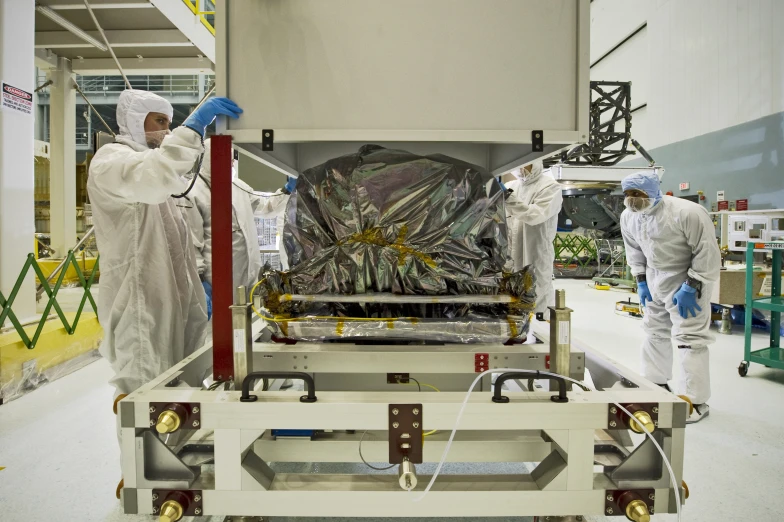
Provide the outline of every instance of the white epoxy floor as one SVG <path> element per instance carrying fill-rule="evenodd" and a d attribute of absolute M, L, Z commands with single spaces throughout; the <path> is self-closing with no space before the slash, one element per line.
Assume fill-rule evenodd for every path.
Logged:
<path fill-rule="evenodd" d="M 112 372 L 104 361 L 99 361 L 10 403 L 0 406 L 0 467 L 7 467 L 0 472 L 0 521 L 133 521 L 154 519 L 122 515 L 114 493 L 119 476 L 119 454 L 114 429 L 114 416 L 111 411 L 112 389 L 106 384 Z M 784 398 L 784 372 L 753 365 L 746 379 L 738 377 L 737 368 L 743 353 L 743 329 L 736 329 L 733 336 L 719 336 L 711 351 L 711 372 L 713 384 L 710 416 L 701 423 L 688 427 L 685 478 L 691 488 L 691 497 L 686 503 L 683 520 L 689 522 L 744 521 L 760 522 L 781 520 L 784 512 L 784 473 L 784 416 L 780 414 Z M 615 292 L 603 292 L 587 288 L 584 281 L 559 280 L 555 286 L 567 289 L 567 305 L 573 309 L 573 334 L 622 364 L 638 370 L 638 349 L 642 336 L 639 321 L 614 315 L 614 303 L 628 295 Z M 768 335 L 755 335 L 755 346 L 763 347 Z M 673 522 L 676 517 L 656 515 L 654 522 Z M 586 520 L 606 520 L 601 517 Z"/>

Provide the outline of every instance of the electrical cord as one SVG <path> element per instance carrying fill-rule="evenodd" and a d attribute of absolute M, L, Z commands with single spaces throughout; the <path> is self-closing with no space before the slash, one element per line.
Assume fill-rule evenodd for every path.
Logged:
<path fill-rule="evenodd" d="M 204 153 L 202 152 L 199 157 L 198 161 L 195 167 L 195 172 L 189 186 L 185 191 L 180 194 L 172 195 L 173 198 L 178 199 L 182 198 L 188 195 L 193 188 L 200 174 L 201 169 L 204 156 Z M 204 137 L 200 135 L 201 139 L 202 151 L 204 146 Z M 193 167 L 190 172 L 194 172 Z"/>
<path fill-rule="evenodd" d="M 501 368 L 488 370 L 477 375 L 468 390 L 463 401 L 457 416 L 454 427 L 447 442 L 438 465 L 430 481 L 422 494 L 413 500 L 415 503 L 421 501 L 428 494 L 436 480 L 446 460 L 466 407 L 471 394 L 479 381 L 486 375 L 494 373 L 517 372 L 529 371 L 530 370 Z M 644 433 L 653 444 L 660 454 L 668 470 L 676 499 L 677 521 L 681 522 L 682 518 L 680 488 L 671 464 L 664 451 L 651 433 L 644 431 Z M 577 384 L 582 387 L 586 387 L 586 385 L 577 380 L 559 375 L 549 372 L 540 372 L 541 375 L 551 376 L 561 378 L 570 382 Z M 633 415 L 627 409 L 616 402 L 612 403 L 632 419 Z"/>
<path fill-rule="evenodd" d="M 391 469 L 398 464 L 393 464 L 387 467 L 381 468 L 373 466 L 366 461 L 363 456 L 362 451 L 362 443 L 365 437 L 369 430 L 365 430 L 362 435 L 359 442 L 359 455 L 363 463 L 368 467 L 375 470 L 380 471 L 385 471 Z"/>

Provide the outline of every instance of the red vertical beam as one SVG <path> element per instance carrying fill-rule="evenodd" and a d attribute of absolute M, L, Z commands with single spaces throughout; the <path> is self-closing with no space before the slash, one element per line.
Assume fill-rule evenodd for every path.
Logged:
<path fill-rule="evenodd" d="M 233 351 L 232 320 L 230 307 L 233 303 L 232 244 L 232 199 L 231 192 L 232 174 L 231 170 L 233 157 L 231 136 L 218 135 L 211 137 L 211 212 L 212 234 L 212 291 L 213 300 L 212 309 L 213 337 L 213 375 L 216 380 L 231 380 L 233 376 Z"/>

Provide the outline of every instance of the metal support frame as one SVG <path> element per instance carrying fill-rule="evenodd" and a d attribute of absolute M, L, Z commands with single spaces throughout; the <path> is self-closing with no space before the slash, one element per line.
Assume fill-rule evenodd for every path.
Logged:
<path fill-rule="evenodd" d="M 612 166 L 616 164 L 628 156 L 636 153 L 628 148 L 631 142 L 631 82 L 607 82 L 591 81 L 590 85 L 591 91 L 589 143 L 578 145 L 561 156 L 561 162 L 574 165 Z M 610 148 L 620 144 L 619 150 Z M 615 127 L 622 124 L 622 128 Z"/>
<path fill-rule="evenodd" d="M 232 240 L 232 218 L 231 167 L 233 158 L 231 137 L 219 135 L 211 137 L 211 158 L 206 159 L 212 162 L 211 167 L 213 173 L 211 189 L 212 251 L 213 347 L 213 372 L 215 380 L 228 381 L 234 379 L 233 333 L 231 307 L 233 303 Z"/>
<path fill-rule="evenodd" d="M 644 441 L 620 436 L 628 431 L 610 427 L 608 412 L 614 403 L 658 404 L 657 436 L 673 465 L 679 488 L 682 475 L 686 411 L 686 403 L 600 355 L 588 351 L 591 367 L 612 367 L 617 377 L 633 385 L 596 392 L 569 391 L 569 403 L 551 403 L 550 392 L 503 392 L 512 399 L 506 404 L 494 404 L 489 392 L 476 392 L 470 397 L 448 460 L 452 462 L 523 462 L 530 473 L 471 475 L 440 474 L 427 498 L 415 503 L 430 478 L 423 474 L 412 494 L 401 490 L 396 469 L 387 474 L 369 475 L 357 464 L 354 473 L 346 474 L 344 463 L 357 463 L 360 431 L 371 430 L 374 435 L 363 450 L 373 462 L 385 461 L 390 404 L 422 404 L 424 429 L 440 431 L 425 443 L 423 461 L 436 462 L 455 423 L 465 392 L 367 391 L 320 391 L 317 403 L 300 403 L 299 392 L 259 391 L 257 402 L 240 403 L 240 391 L 206 391 L 185 386 L 167 387 L 167 383 L 198 373 L 211 356 L 207 346 L 122 401 L 120 411 L 122 438 L 125 511 L 143 514 L 153 513 L 153 489 L 172 489 L 172 483 L 188 481 L 186 491 L 199 490 L 204 498 L 204 515 L 357 517 L 386 516 L 400 517 L 561 516 L 570 514 L 603 515 L 608 491 L 652 489 L 655 493 L 655 513 L 675 513 L 670 477 L 662 471 L 662 461 Z M 150 444 L 149 405 L 162 402 L 201 404 L 201 431 L 189 432 L 174 446 L 156 463 L 146 463 L 145 447 Z M 192 463 L 197 446 L 215 464 L 196 474 L 182 473 L 190 469 L 171 460 L 172 453 L 184 464 Z M 310 437 L 272 437 L 271 430 L 333 430 Z M 304 472 L 295 463 L 318 462 L 318 471 Z M 593 470 L 598 462 L 605 467 L 601 473 Z M 144 476 L 145 468 L 155 472 Z"/>

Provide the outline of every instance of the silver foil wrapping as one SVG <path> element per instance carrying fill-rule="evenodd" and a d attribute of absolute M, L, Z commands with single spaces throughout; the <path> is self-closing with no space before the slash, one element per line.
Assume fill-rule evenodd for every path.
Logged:
<path fill-rule="evenodd" d="M 503 192 L 497 181 L 483 169 L 442 155 L 425 156 L 368 145 L 356 153 L 336 158 L 302 173 L 287 206 L 283 239 L 291 269 L 285 273 L 268 271 L 258 293 L 279 334 L 293 339 L 322 340 L 337 338 L 373 337 L 465 342 L 487 342 L 524 338 L 535 300 L 533 273 L 526 269 L 515 274 L 505 274 L 507 234 Z M 447 295 L 508 294 L 517 298 L 514 304 L 459 304 L 279 302 L 282 294 L 361 294 L 381 292 L 399 295 Z M 414 321 L 340 321 L 340 318 L 410 318 Z"/>

